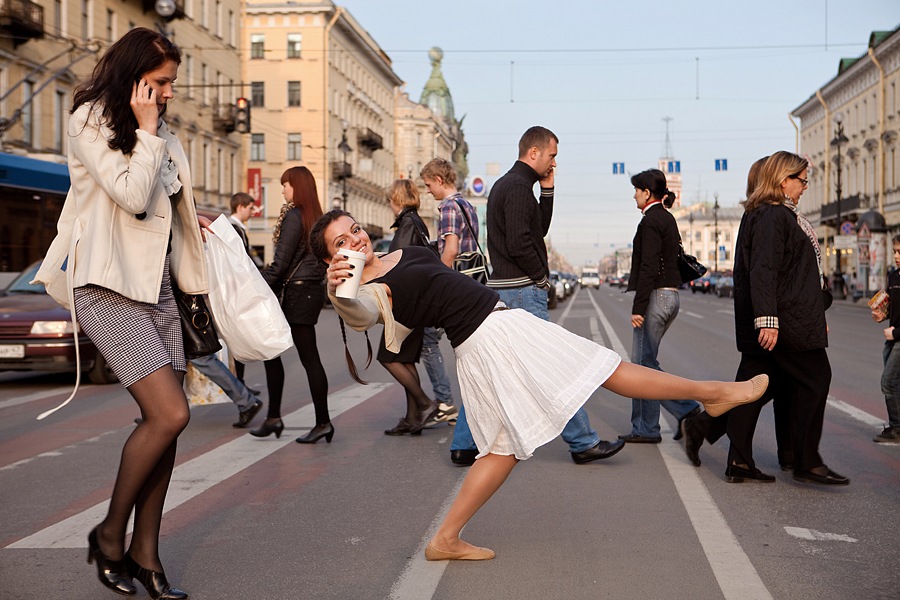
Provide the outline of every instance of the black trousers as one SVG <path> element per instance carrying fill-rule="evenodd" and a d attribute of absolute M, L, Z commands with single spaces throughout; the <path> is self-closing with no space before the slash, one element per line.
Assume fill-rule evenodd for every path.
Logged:
<path fill-rule="evenodd" d="M 818 448 L 821 437 L 825 409 L 831 378 L 831 370 L 825 348 L 798 352 L 785 352 L 776 350 L 766 354 L 743 354 L 735 380 L 744 381 L 763 373 L 770 375 L 770 384 L 765 394 L 756 402 L 738 407 L 719 417 L 713 418 L 704 413 L 695 420 L 708 442 L 713 443 L 727 433 L 731 443 L 727 464 L 746 464 L 751 469 L 755 468 L 752 452 L 752 442 L 759 415 L 764 405 L 774 399 L 776 437 L 779 464 L 793 464 L 795 470 L 808 470 L 823 464 Z"/>

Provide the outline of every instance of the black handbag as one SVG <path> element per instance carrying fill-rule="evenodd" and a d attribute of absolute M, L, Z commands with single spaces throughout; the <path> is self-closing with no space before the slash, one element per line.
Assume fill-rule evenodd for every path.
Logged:
<path fill-rule="evenodd" d="M 465 221 L 466 225 L 476 241 L 477 250 L 459 253 L 453 262 L 453 268 L 457 271 L 466 275 L 485 285 L 488 283 L 489 276 L 486 258 L 475 235 L 467 214 L 457 198 L 456 203 Z"/>
<path fill-rule="evenodd" d="M 193 295 L 182 292 L 172 279 L 173 294 L 178 308 L 182 328 L 184 352 L 185 356 L 188 360 L 199 358 L 213 354 L 219 351 L 222 347 L 212 318 L 212 314 L 207 305 L 205 298 L 201 295 Z"/>
<path fill-rule="evenodd" d="M 703 276 L 709 270 L 693 256 L 685 253 L 682 245 L 679 243 L 679 251 L 677 259 L 677 265 L 683 283 L 687 283 Z"/>

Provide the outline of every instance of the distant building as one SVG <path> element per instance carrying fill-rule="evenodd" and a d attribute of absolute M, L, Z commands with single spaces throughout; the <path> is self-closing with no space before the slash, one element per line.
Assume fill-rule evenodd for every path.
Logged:
<path fill-rule="evenodd" d="M 699 203 L 689 206 L 682 206 L 671 211 L 675 217 L 685 252 L 694 256 L 711 271 L 726 272 L 734 269 L 734 250 L 741 219 L 744 211 L 742 206 L 721 207 L 717 210 L 707 203 Z"/>

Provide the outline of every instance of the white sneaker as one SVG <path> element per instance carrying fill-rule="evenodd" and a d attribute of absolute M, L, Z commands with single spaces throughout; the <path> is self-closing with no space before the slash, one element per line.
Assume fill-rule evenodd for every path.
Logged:
<path fill-rule="evenodd" d="M 429 420 L 425 427 L 429 427 L 434 426 L 443 422 L 448 422 L 451 420 L 455 421 L 459 410 L 456 406 L 440 402 L 438 411 L 433 418 Z"/>

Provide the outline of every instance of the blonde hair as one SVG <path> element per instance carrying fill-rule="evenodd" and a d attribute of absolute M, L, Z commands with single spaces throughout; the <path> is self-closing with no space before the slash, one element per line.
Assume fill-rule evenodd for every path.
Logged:
<path fill-rule="evenodd" d="M 785 196 L 781 185 L 786 179 L 799 176 L 804 170 L 808 169 L 808 161 L 799 155 L 785 151 L 780 151 L 771 155 L 765 162 L 759 171 L 756 188 L 752 192 L 744 204 L 745 211 L 749 212 L 764 204 L 781 204 L 785 202 Z"/>
<path fill-rule="evenodd" d="M 417 210 L 420 206 L 420 201 L 419 192 L 415 184 L 409 179 L 397 179 L 392 184 L 388 193 L 388 197 L 391 203 L 404 208 L 411 207 Z"/>
<path fill-rule="evenodd" d="M 427 163 L 420 171 L 420 176 L 423 178 L 428 177 L 432 179 L 440 178 L 444 185 L 456 186 L 457 174 L 452 164 L 444 158 L 434 158 Z"/>

